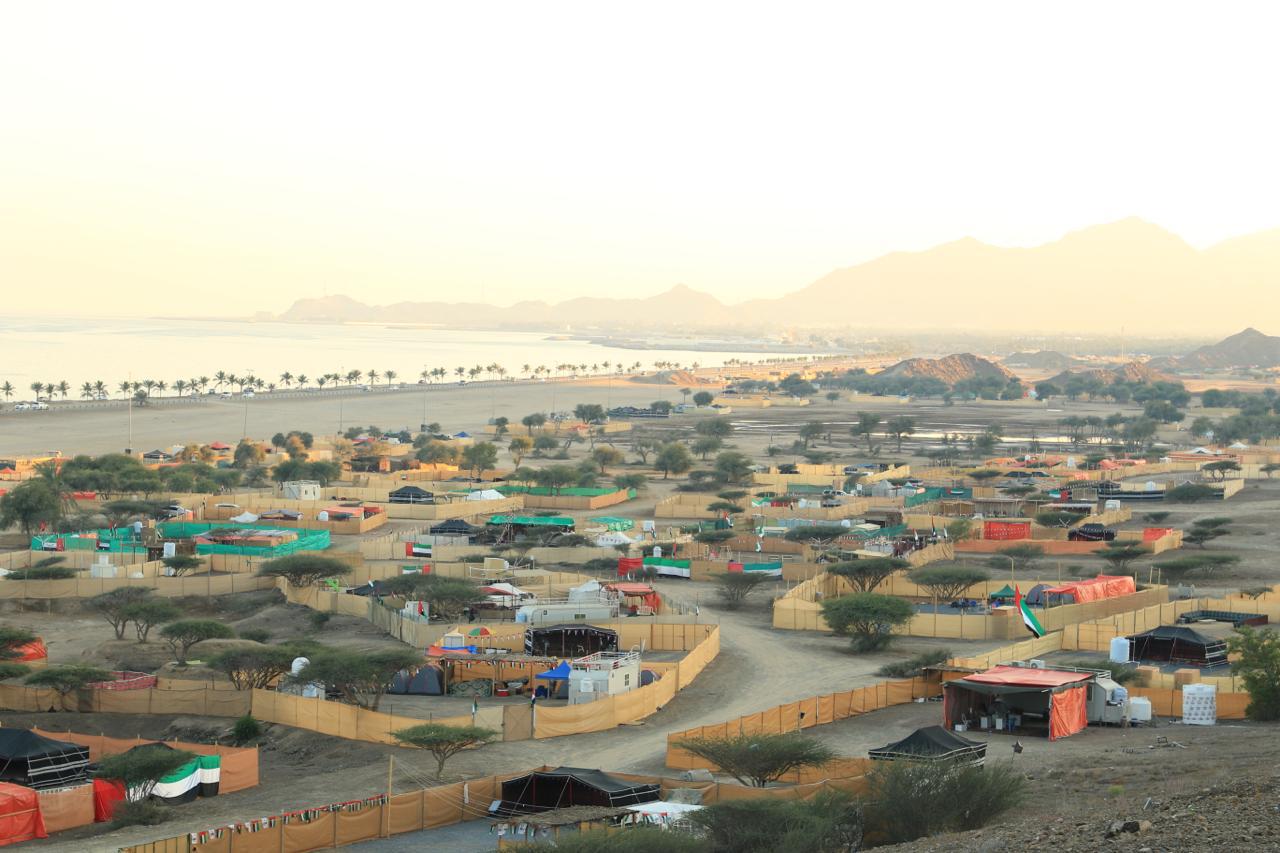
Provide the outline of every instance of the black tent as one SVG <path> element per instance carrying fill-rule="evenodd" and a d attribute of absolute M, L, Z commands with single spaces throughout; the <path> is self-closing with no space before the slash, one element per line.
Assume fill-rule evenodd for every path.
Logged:
<path fill-rule="evenodd" d="M 451 519 L 433 526 L 429 529 L 430 535 L 473 536 L 478 529 L 465 521 L 461 519 Z"/>
<path fill-rule="evenodd" d="M 89 762 L 88 747 L 44 737 L 28 730 L 13 728 L 0 728 L 0 781 L 12 783 L 40 790 L 84 783 Z"/>
<path fill-rule="evenodd" d="M 618 650 L 618 632 L 586 624 L 570 623 L 529 629 L 525 633 L 525 653 L 532 656 L 583 656 L 597 652 Z"/>
<path fill-rule="evenodd" d="M 1132 644 L 1132 659 L 1189 663 L 1204 667 L 1218 666 L 1227 664 L 1227 645 L 1224 641 L 1211 638 L 1189 627 L 1183 626 L 1162 626 L 1128 637 Z"/>
<path fill-rule="evenodd" d="M 388 693 L 399 695 L 428 695 L 435 696 L 444 695 L 444 674 L 440 668 L 433 666 L 422 666 L 411 677 L 407 670 L 402 670 L 393 677 Z"/>
<path fill-rule="evenodd" d="M 412 485 L 406 485 L 390 492 L 388 496 L 388 502 L 395 504 L 431 504 L 435 503 L 434 493 Z"/>
<path fill-rule="evenodd" d="M 902 760 L 931 762 L 952 761 L 962 764 L 982 764 L 985 760 L 987 744 L 966 739 L 940 726 L 931 726 L 918 729 L 901 740 L 868 752 L 872 760 Z"/>
<path fill-rule="evenodd" d="M 525 814 L 575 806 L 622 807 L 661 800 L 660 785 L 625 782 L 597 770 L 568 767 L 559 767 L 548 771 L 535 771 L 527 775 L 502 783 L 501 802 L 491 810 L 502 815 Z"/>

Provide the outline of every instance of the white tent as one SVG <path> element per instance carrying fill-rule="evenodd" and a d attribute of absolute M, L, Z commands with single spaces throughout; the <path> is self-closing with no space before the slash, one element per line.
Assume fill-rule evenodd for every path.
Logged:
<path fill-rule="evenodd" d="M 623 533 L 615 531 L 610 531 L 599 535 L 594 539 L 594 544 L 599 547 L 609 547 L 632 544 L 633 540 L 628 537 Z"/>
<path fill-rule="evenodd" d="M 602 588 L 601 584 L 595 580 L 590 580 L 579 586 L 571 588 L 568 593 L 569 602 L 582 601 L 591 601 L 597 599 L 600 595 Z"/>
<path fill-rule="evenodd" d="M 501 492 L 493 489 L 485 489 L 472 492 L 467 495 L 464 500 L 471 501 L 502 500 L 504 497 Z"/>
<path fill-rule="evenodd" d="M 249 511 L 246 511 L 238 515 L 234 516 L 229 520 L 239 523 L 252 523 L 258 521 L 259 516 Z"/>

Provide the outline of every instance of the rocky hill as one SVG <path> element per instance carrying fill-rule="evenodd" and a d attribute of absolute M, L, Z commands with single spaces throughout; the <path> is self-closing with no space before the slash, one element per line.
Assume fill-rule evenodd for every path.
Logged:
<path fill-rule="evenodd" d="M 1006 366 L 1048 370 L 1064 370 L 1085 365 L 1084 361 L 1063 354 L 1055 351 L 1036 351 L 1032 352 L 1020 352 L 1014 353 L 1005 358 L 1002 363 Z"/>
<path fill-rule="evenodd" d="M 935 359 L 927 358 L 912 358 L 897 363 L 883 371 L 881 375 L 888 377 L 922 378 L 927 377 L 937 379 L 949 385 L 969 379 L 994 377 L 1006 380 L 1014 378 L 1014 374 L 1000 365 L 969 353 L 960 353 Z"/>
<path fill-rule="evenodd" d="M 1161 359 L 1159 363 L 1171 369 L 1196 370 L 1211 368 L 1262 367 L 1280 367 L 1280 337 L 1267 335 L 1253 328 L 1246 329 L 1215 344 L 1201 347 L 1182 357 Z"/>
<path fill-rule="evenodd" d="M 1083 370 L 1067 370 L 1052 377 L 1049 381 L 1059 385 L 1074 377 L 1094 378 L 1105 384 L 1112 384 L 1118 381 L 1140 383 L 1148 383 L 1162 380 L 1168 378 L 1148 364 L 1138 362 L 1130 362 L 1113 368 L 1094 368 Z"/>

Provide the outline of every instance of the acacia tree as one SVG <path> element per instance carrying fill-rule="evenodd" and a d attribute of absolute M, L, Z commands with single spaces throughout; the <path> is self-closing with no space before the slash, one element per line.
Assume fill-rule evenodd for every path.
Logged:
<path fill-rule="evenodd" d="M 428 605 L 431 615 L 446 618 L 459 616 L 465 607 L 482 597 L 476 584 L 464 579 L 414 573 L 395 576 L 384 581 L 382 588 L 390 594 L 424 602 Z"/>
<path fill-rule="evenodd" d="M 910 603 L 899 597 L 867 592 L 863 592 L 821 601 L 823 617 L 836 636 L 849 636 L 854 649 L 858 651 L 872 651 L 881 649 L 889 644 L 894 630 L 910 621 L 915 612 Z"/>
<path fill-rule="evenodd" d="M 175 555 L 175 556 L 163 558 L 162 561 L 166 568 L 172 570 L 172 576 L 180 576 L 194 571 L 202 567 L 204 563 L 200 557 L 193 555 Z"/>
<path fill-rule="evenodd" d="M 881 423 L 881 416 L 866 412 L 858 412 L 856 414 L 857 422 L 849 431 L 855 439 L 859 436 L 864 436 L 868 450 L 871 451 L 871 439 Z"/>
<path fill-rule="evenodd" d="M 325 579 L 343 577 L 352 571 L 350 565 L 338 559 L 308 552 L 302 552 L 266 561 L 260 567 L 256 575 L 267 577 L 283 577 L 293 586 L 312 586 Z"/>
<path fill-rule="evenodd" d="M 1147 550 L 1134 543 L 1113 541 L 1108 543 L 1106 549 L 1099 554 L 1115 571 L 1124 572 L 1132 562 L 1148 554 Z"/>
<path fill-rule="evenodd" d="M 431 752 L 437 761 L 436 780 L 441 780 L 447 760 L 462 750 L 483 745 L 495 739 L 499 733 L 490 729 L 474 726 L 456 726 L 428 723 L 393 732 L 393 736 L 403 744 L 417 747 Z"/>
<path fill-rule="evenodd" d="M 85 665 L 73 664 L 45 668 L 30 674 L 24 679 L 24 683 L 31 686 L 53 688 L 59 695 L 60 707 L 66 708 L 67 696 L 94 683 L 113 680 L 113 673 L 101 668 Z"/>
<path fill-rule="evenodd" d="M 680 474 L 687 472 L 693 465 L 693 458 L 688 449 L 683 444 L 676 442 L 670 442 L 662 446 L 655 456 L 654 467 L 663 472 L 663 480 L 667 479 L 671 473 Z"/>
<path fill-rule="evenodd" d="M 376 710 L 392 679 L 399 671 L 422 663 L 421 655 L 410 648 L 397 649 L 385 649 L 372 652 L 342 649 L 324 649 L 312 655 L 309 663 L 293 680 L 301 683 L 316 682 L 324 684 L 338 692 L 345 702 L 369 710 Z"/>
<path fill-rule="evenodd" d="M 717 585 L 719 594 L 726 608 L 732 610 L 738 610 L 749 596 L 764 585 L 767 580 L 765 576 L 757 572 L 740 571 L 723 573 L 715 576 L 714 580 Z"/>
<path fill-rule="evenodd" d="M 35 635 L 29 630 L 14 626 L 2 625 L 0 629 L 0 679 L 6 679 L 25 674 L 29 671 L 29 667 L 14 660 L 19 656 L 18 648 L 35 640 Z"/>
<path fill-rule="evenodd" d="M 990 574 L 984 570 L 961 566 L 923 566 L 909 573 L 910 580 L 928 591 L 931 596 L 939 600 L 955 600 L 964 595 L 973 585 L 990 579 Z"/>
<path fill-rule="evenodd" d="M 16 526 L 21 528 L 25 536 L 30 536 L 33 530 L 43 523 L 51 525 L 62 515 L 63 505 L 57 492 L 44 479 L 34 479 L 21 484 L 0 498 L 0 528 Z"/>
<path fill-rule="evenodd" d="M 228 626 L 215 620 L 192 619 L 173 622 L 161 628 L 160 634 L 168 643 L 175 656 L 178 666 L 185 666 L 187 657 L 191 648 L 202 642 L 213 639 L 230 639 L 235 637 L 235 631 Z"/>
<path fill-rule="evenodd" d="M 121 782 L 126 790 L 139 799 L 149 797 L 157 782 L 192 761 L 196 756 L 192 753 L 167 747 L 159 743 L 147 745 L 114 755 L 104 757 L 99 760 L 95 774 L 96 778 Z"/>
<path fill-rule="evenodd" d="M 676 746 L 711 763 L 743 784 L 761 789 L 792 771 L 808 767 L 821 767 L 837 757 L 831 747 L 797 732 L 742 735 L 719 738 L 691 738 L 678 741 Z"/>
<path fill-rule="evenodd" d="M 182 613 L 181 609 L 167 599 L 148 597 L 128 605 L 123 610 L 122 615 L 125 619 L 134 623 L 136 636 L 140 643 L 146 643 L 150 632 L 155 626 L 176 620 Z"/>
<path fill-rule="evenodd" d="M 1250 719 L 1258 721 L 1272 721 L 1280 719 L 1280 635 L 1271 629 L 1259 630 L 1243 625 L 1236 635 L 1228 639 L 1228 648 L 1234 659 L 1231 666 L 1233 675 L 1240 676 L 1251 699 L 1245 711 Z"/>
<path fill-rule="evenodd" d="M 95 596 L 87 600 L 87 606 L 105 619 L 114 629 L 116 639 L 123 639 L 125 630 L 130 620 L 127 609 L 132 605 L 147 599 L 150 595 L 150 589 L 145 587 L 121 587 Z"/>
<path fill-rule="evenodd" d="M 287 646 L 250 646 L 225 650 L 210 657 L 206 665 L 225 674 L 237 689 L 265 689 L 277 679 L 290 671 L 293 661 L 302 651 L 301 647 Z"/>
<path fill-rule="evenodd" d="M 896 572 L 909 567 L 910 563 L 904 559 L 889 557 L 872 557 L 837 563 L 827 566 L 826 573 L 844 578 L 857 592 L 871 592 Z"/>

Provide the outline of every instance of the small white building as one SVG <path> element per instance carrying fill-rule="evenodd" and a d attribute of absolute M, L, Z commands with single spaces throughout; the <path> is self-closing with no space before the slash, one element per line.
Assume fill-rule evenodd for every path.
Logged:
<path fill-rule="evenodd" d="M 300 480 L 283 482 L 281 486 L 283 498 L 294 500 L 317 501 L 322 499 L 320 482 L 315 481 Z"/>
<path fill-rule="evenodd" d="M 636 652 L 599 652 L 588 656 L 574 660 L 570 664 L 568 695 L 569 705 L 589 703 L 605 696 L 621 694 L 640 686 L 640 654 Z"/>

